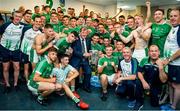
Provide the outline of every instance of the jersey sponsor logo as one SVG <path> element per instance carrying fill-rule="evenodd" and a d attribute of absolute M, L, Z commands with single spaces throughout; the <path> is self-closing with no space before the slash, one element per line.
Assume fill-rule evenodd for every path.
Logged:
<path fill-rule="evenodd" d="M 13 37 L 16 36 L 21 36 L 21 31 L 17 30 L 8 30 L 5 32 L 5 36 L 6 35 L 10 37 L 13 36 Z"/>

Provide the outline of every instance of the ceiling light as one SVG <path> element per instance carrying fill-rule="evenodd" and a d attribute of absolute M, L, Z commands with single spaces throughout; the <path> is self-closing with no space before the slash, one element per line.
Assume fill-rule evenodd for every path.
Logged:
<path fill-rule="evenodd" d="M 129 9 L 131 7 L 124 5 L 126 6 L 119 6 L 123 9 Z"/>

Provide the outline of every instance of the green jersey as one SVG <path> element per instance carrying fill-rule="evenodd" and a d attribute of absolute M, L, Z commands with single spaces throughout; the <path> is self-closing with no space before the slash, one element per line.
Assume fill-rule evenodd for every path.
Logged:
<path fill-rule="evenodd" d="M 81 30 L 77 27 L 73 28 L 69 27 L 68 30 L 65 30 L 64 33 L 67 34 L 71 33 L 73 31 L 79 32 Z"/>
<path fill-rule="evenodd" d="M 49 13 L 45 13 L 41 14 L 44 15 L 46 19 L 46 23 L 49 23 L 50 21 L 51 14 Z"/>
<path fill-rule="evenodd" d="M 32 16 L 32 20 L 35 20 L 36 15 L 37 16 L 41 16 L 41 14 L 39 13 L 33 13 Z"/>
<path fill-rule="evenodd" d="M 157 45 L 159 47 L 160 51 L 160 57 L 163 57 L 164 46 L 167 36 L 169 33 L 171 29 L 171 26 L 170 25 L 166 23 L 162 24 L 158 24 L 154 23 L 152 25 L 152 33 L 150 45 Z"/>
<path fill-rule="evenodd" d="M 45 40 L 41 43 L 42 49 L 48 46 L 48 44 L 47 40 Z M 42 60 L 43 60 L 48 53 L 47 49 L 42 55 L 40 55 L 39 59 Z"/>
<path fill-rule="evenodd" d="M 128 27 L 128 25 L 125 25 L 125 28 L 124 29 L 125 32 L 122 33 L 123 36 L 128 37 L 129 34 L 133 31 L 134 29 L 132 29 L 132 28 Z M 126 46 L 131 47 L 132 44 L 133 44 L 131 41 L 126 44 L 125 44 Z M 124 34 L 123 34 L 124 33 Z M 126 35 L 127 35 L 127 36 Z"/>
<path fill-rule="evenodd" d="M 94 50 L 102 51 L 102 46 L 101 45 L 97 43 L 95 44 L 91 43 L 91 49 Z"/>
<path fill-rule="evenodd" d="M 63 54 L 65 54 L 67 48 L 68 49 L 69 48 L 71 44 L 67 42 L 67 38 L 65 37 L 60 39 L 56 42 L 55 46 L 58 50 L 58 53 Z"/>
<path fill-rule="evenodd" d="M 60 26 L 60 30 L 58 31 L 63 32 L 64 27 L 65 28 L 70 28 L 68 26 L 62 25 Z"/>
<path fill-rule="evenodd" d="M 104 44 L 100 47 L 102 47 L 102 51 L 105 55 L 106 52 L 105 49 L 106 51 L 106 46 Z M 110 44 L 110 47 L 111 45 L 114 51 L 114 45 Z"/>
<path fill-rule="evenodd" d="M 130 33 L 135 29 L 133 29 L 129 27 L 127 26 L 129 25 L 125 25 L 125 31 L 129 32 Z"/>
<path fill-rule="evenodd" d="M 58 33 L 60 32 L 60 28 L 62 24 L 63 23 L 59 21 L 58 24 L 55 24 L 51 23 L 52 27 L 53 25 L 53 30 Z"/>
<path fill-rule="evenodd" d="M 98 32 L 98 33 L 100 36 L 100 38 L 106 38 L 110 39 L 110 35 L 107 31 L 107 33 L 102 33 Z"/>
<path fill-rule="evenodd" d="M 114 39 L 115 40 L 119 40 L 117 41 L 121 40 L 121 39 L 118 34 L 118 33 L 115 32 L 113 40 Z M 123 31 L 122 34 L 124 37 L 128 37 L 129 34 L 131 34 L 127 31 Z"/>
<path fill-rule="evenodd" d="M 104 24 L 106 25 L 104 26 L 107 31 L 109 32 L 109 28 L 108 25 Z"/>
<path fill-rule="evenodd" d="M 91 31 L 88 36 L 88 38 L 92 38 L 92 37 L 97 31 L 94 27 L 88 26 L 87 29 L 91 30 Z"/>
<path fill-rule="evenodd" d="M 110 76 L 111 75 L 115 73 L 115 69 L 114 68 L 111 64 L 111 62 L 114 62 L 116 67 L 118 67 L 118 59 L 117 58 L 112 56 L 111 58 L 104 57 L 99 59 L 98 63 L 98 67 L 101 67 L 106 61 L 108 64 L 108 65 L 104 67 L 104 68 L 101 74 L 105 74 Z"/>
<path fill-rule="evenodd" d="M 30 83 L 29 83 L 31 87 L 36 88 L 34 89 L 38 89 L 39 85 L 36 81 L 33 80 L 35 75 L 35 74 L 39 74 L 42 78 L 50 78 L 51 73 L 54 66 L 54 65 L 50 63 L 47 57 L 44 58 L 46 59 L 44 59 L 37 64 L 35 69 L 33 70 L 32 74 L 31 74 L 29 79 L 30 81 Z"/>
<path fill-rule="evenodd" d="M 119 58 L 117 59 L 122 59 L 123 57 L 122 52 L 113 52 L 112 56 L 113 54 L 113 56 Z"/>
<path fill-rule="evenodd" d="M 80 30 L 83 26 L 82 25 L 78 25 L 77 27 L 76 25 L 76 29 L 79 34 Z"/>

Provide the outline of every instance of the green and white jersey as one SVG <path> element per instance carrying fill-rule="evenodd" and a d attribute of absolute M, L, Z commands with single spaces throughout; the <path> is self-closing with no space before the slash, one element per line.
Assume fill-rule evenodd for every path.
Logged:
<path fill-rule="evenodd" d="M 59 83 L 64 83 L 64 81 L 67 77 L 70 71 L 72 71 L 76 69 L 74 68 L 70 65 L 65 66 L 67 67 L 62 67 L 62 66 L 54 68 L 53 68 L 51 76 L 56 76 L 56 82 Z"/>
<path fill-rule="evenodd" d="M 36 88 L 34 89 L 38 89 L 39 85 L 38 83 L 33 80 L 35 75 L 35 74 L 39 74 L 42 78 L 50 78 L 51 73 L 53 69 L 54 65 L 51 63 L 50 62 L 46 56 L 45 59 L 44 59 L 38 63 L 30 76 L 29 81 L 30 79 L 30 83 L 29 83 L 31 87 Z"/>
<path fill-rule="evenodd" d="M 126 62 L 124 59 L 120 60 L 118 67 L 118 70 L 121 71 L 122 75 L 122 76 L 126 77 L 130 75 L 136 75 L 138 71 L 138 63 L 137 59 L 133 58 L 132 57 L 130 62 Z"/>
<path fill-rule="evenodd" d="M 111 56 L 111 58 L 104 57 L 99 59 L 98 63 L 98 67 L 99 67 L 103 66 L 104 62 L 107 62 L 109 64 L 105 67 L 104 68 L 101 74 L 105 74 L 109 76 L 115 73 L 116 73 L 114 68 L 111 64 L 111 62 L 114 62 L 116 67 L 118 67 L 118 59 L 115 57 Z"/>
<path fill-rule="evenodd" d="M 24 33 L 24 35 L 21 46 L 21 51 L 26 54 L 29 55 L 30 55 L 30 51 L 33 43 L 34 42 L 34 38 L 39 34 L 41 34 L 41 31 L 40 30 L 36 31 L 32 29 L 34 28 L 31 28 L 27 29 Z"/>
<path fill-rule="evenodd" d="M 2 35 L 2 38 L 0 40 L 0 44 L 4 47 L 12 51 L 17 50 L 19 49 L 20 41 L 21 41 L 22 31 L 24 27 L 24 25 L 18 24 L 20 25 L 16 25 L 10 22 L 8 23 L 3 24 L 0 28 L 0 35 Z"/>
<path fill-rule="evenodd" d="M 150 45 L 157 45 L 159 47 L 160 51 L 160 57 L 163 57 L 163 52 L 164 46 L 167 36 L 169 33 L 171 29 L 171 26 L 170 25 L 166 23 L 162 24 L 158 24 L 154 23 L 152 25 L 152 37 L 151 35 L 152 42 L 151 40 Z"/>
<path fill-rule="evenodd" d="M 67 38 L 65 37 L 60 39 L 59 39 L 54 46 L 55 47 L 58 49 L 58 53 L 63 54 L 65 54 L 67 48 L 68 49 L 69 48 L 71 44 L 67 42 Z"/>
<path fill-rule="evenodd" d="M 179 48 L 178 41 L 177 37 L 178 39 L 178 33 L 177 35 L 179 28 L 179 26 L 175 27 L 172 27 L 172 28 L 168 36 L 167 37 L 164 47 L 164 56 L 165 58 L 169 58 L 175 53 L 179 50 L 180 46 Z M 180 66 L 180 58 L 178 58 L 173 61 L 169 63 L 172 65 Z"/>
<path fill-rule="evenodd" d="M 127 25 L 124 26 L 124 31 L 126 31 L 130 33 L 135 29 L 132 29 Z"/>

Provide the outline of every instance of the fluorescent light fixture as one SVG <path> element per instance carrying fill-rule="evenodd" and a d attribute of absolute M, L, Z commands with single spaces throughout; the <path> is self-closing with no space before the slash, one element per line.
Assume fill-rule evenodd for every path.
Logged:
<path fill-rule="evenodd" d="M 119 6 L 123 9 L 129 9 L 131 7 L 124 5 L 126 6 Z"/>
<path fill-rule="evenodd" d="M 180 1 L 180 0 L 176 0 L 176 1 Z"/>

